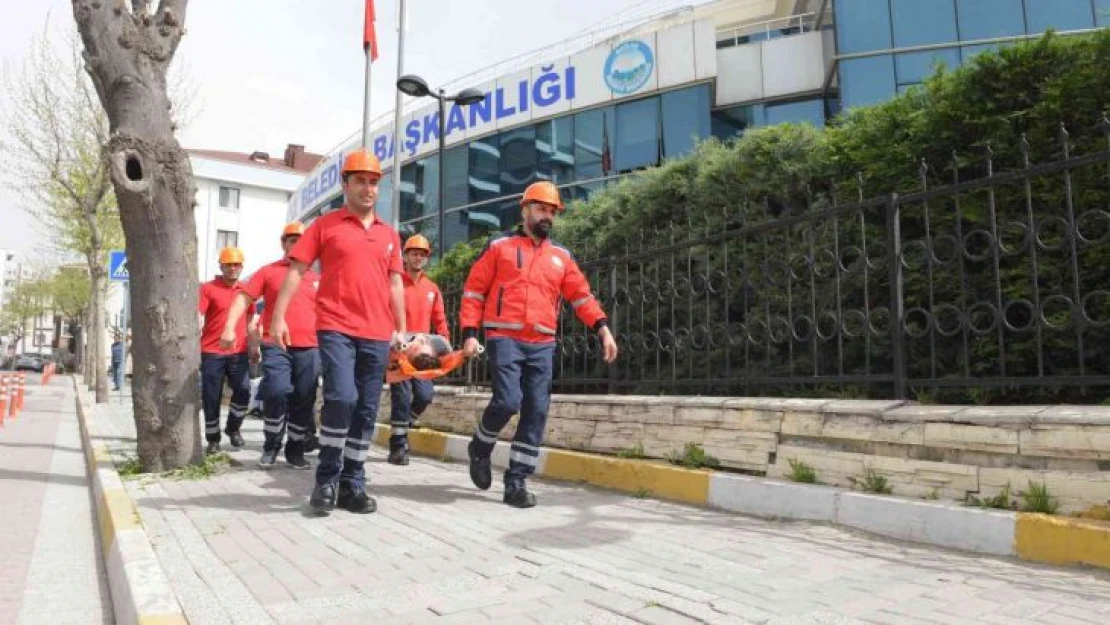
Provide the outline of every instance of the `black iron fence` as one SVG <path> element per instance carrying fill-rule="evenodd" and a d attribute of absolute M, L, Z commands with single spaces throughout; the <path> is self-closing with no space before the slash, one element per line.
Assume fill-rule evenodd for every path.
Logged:
<path fill-rule="evenodd" d="M 602 364 L 598 340 L 563 307 L 555 385 L 559 391 L 658 394 L 816 394 L 904 397 L 961 389 L 966 400 L 987 401 L 1040 394 L 1063 399 L 1102 397 L 1110 390 L 1110 124 L 1103 120 L 1095 147 L 1077 155 L 1062 125 L 1050 160 L 1033 164 L 1027 142 L 1007 147 L 1006 169 L 988 146 L 935 167 L 922 161 L 916 190 L 868 197 L 862 175 L 852 183 L 853 201 L 845 203 L 832 192 L 795 214 L 783 213 L 759 223 L 740 223 L 726 208 L 723 215 L 676 222 L 661 231 L 643 232 L 622 250 L 579 260 L 610 316 L 623 355 L 614 367 Z M 475 361 L 456 382 L 482 384 L 488 377 L 485 362 Z M 456 319 L 459 285 L 444 285 L 450 319 Z"/>

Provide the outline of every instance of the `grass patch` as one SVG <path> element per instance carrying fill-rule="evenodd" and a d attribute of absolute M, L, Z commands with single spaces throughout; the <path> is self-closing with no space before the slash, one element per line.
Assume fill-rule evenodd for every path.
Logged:
<path fill-rule="evenodd" d="M 817 484 L 817 475 L 815 470 L 809 465 L 803 461 L 793 459 L 789 459 L 789 464 L 791 471 L 789 475 L 789 479 L 794 482 L 802 483 Z"/>
<path fill-rule="evenodd" d="M 644 499 L 650 497 L 651 491 L 644 488 L 639 488 L 632 496 L 638 499 Z"/>
<path fill-rule="evenodd" d="M 718 468 L 721 462 L 715 457 L 705 452 L 704 448 L 699 444 L 692 442 L 687 442 L 682 452 L 674 451 L 668 454 L 666 458 L 670 463 L 694 469 L 699 468 Z"/>
<path fill-rule="evenodd" d="M 646 457 L 642 443 L 637 442 L 633 447 L 621 449 L 616 454 L 618 458 L 633 459 L 642 459 Z"/>
<path fill-rule="evenodd" d="M 1010 510 L 1014 509 L 1016 505 L 1011 496 L 1011 487 L 1008 482 L 998 494 L 992 497 L 981 499 L 968 493 L 966 504 L 975 506 L 993 509 Z"/>
<path fill-rule="evenodd" d="M 116 468 L 118 473 L 122 479 L 127 480 L 137 479 L 141 473 L 141 469 L 139 461 L 137 457 L 128 457 L 120 462 L 116 462 Z"/>
<path fill-rule="evenodd" d="M 205 456 L 201 464 L 191 465 L 160 474 L 167 478 L 177 480 L 202 480 L 225 471 L 231 464 L 230 456 L 225 451 Z"/>
<path fill-rule="evenodd" d="M 1058 500 L 1050 494 L 1045 483 L 1036 484 L 1030 479 L 1028 490 L 1018 492 L 1018 496 L 1022 499 L 1021 511 L 1049 514 L 1054 514 L 1058 511 L 1059 504 Z"/>
<path fill-rule="evenodd" d="M 855 486 L 866 492 L 878 494 L 891 494 L 892 490 L 886 477 L 880 474 L 871 467 L 866 467 L 862 478 L 848 477 L 849 481 Z"/>

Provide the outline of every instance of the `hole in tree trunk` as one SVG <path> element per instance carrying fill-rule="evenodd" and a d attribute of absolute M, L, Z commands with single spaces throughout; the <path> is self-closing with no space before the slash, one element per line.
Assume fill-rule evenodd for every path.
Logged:
<path fill-rule="evenodd" d="M 141 181 L 143 178 L 142 166 L 138 158 L 134 155 L 130 155 L 127 157 L 125 170 L 128 179 L 132 181 Z"/>

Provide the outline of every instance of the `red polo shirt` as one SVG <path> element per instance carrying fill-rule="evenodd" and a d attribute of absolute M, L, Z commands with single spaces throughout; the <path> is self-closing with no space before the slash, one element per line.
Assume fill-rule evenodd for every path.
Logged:
<path fill-rule="evenodd" d="M 204 325 L 201 338 L 201 353 L 225 355 L 243 353 L 247 350 L 246 331 L 248 320 L 254 313 L 250 310 L 241 317 L 236 328 L 236 342 L 231 350 L 220 349 L 219 341 L 225 326 L 231 305 L 235 298 L 242 288 L 239 282 L 229 286 L 222 278 L 217 277 L 212 281 L 202 284 L 199 291 L 198 312 L 204 316 Z"/>
<path fill-rule="evenodd" d="M 426 333 L 433 330 L 437 334 L 450 340 L 450 336 L 441 293 L 437 285 L 421 271 L 415 282 L 406 271 L 403 277 L 405 298 L 406 326 L 407 331 L 411 333 Z"/>
<path fill-rule="evenodd" d="M 290 337 L 290 346 L 297 348 L 309 348 L 318 346 L 316 331 L 316 295 L 320 277 L 310 269 L 303 276 L 297 291 L 288 305 L 285 318 Z M 272 340 L 268 332 L 272 322 L 273 307 L 289 269 L 290 263 L 286 258 L 260 268 L 241 289 L 255 301 L 261 298 L 265 303 L 262 312 L 262 336 L 264 341 Z"/>
<path fill-rule="evenodd" d="M 403 274 L 400 239 L 395 230 L 376 216 L 368 228 L 345 206 L 315 220 L 289 254 L 290 258 L 309 265 L 320 260 L 320 282 L 316 300 L 317 329 L 323 331 L 337 331 L 356 338 L 375 340 L 389 340 L 395 328 L 394 316 L 390 302 L 390 274 Z"/>

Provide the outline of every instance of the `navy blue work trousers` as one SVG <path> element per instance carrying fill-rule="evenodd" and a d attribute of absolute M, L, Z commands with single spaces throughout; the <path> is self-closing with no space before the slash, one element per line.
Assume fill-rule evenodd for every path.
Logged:
<path fill-rule="evenodd" d="M 363 490 L 365 486 L 364 464 L 373 435 L 389 354 L 389 342 L 357 338 L 336 331 L 319 331 L 318 337 L 323 376 L 323 404 L 319 434 L 320 451 L 316 477 L 317 485 L 346 483 L 356 490 Z"/>
<path fill-rule="evenodd" d="M 287 453 L 303 453 L 303 442 L 312 428 L 313 413 L 320 369 L 320 357 L 318 348 L 290 348 L 284 350 L 272 345 L 265 344 L 261 346 L 263 375 L 259 391 L 262 400 L 265 418 L 264 427 L 265 438 L 264 450 L 281 450 L 283 437 L 288 429 L 288 442 Z"/>
<path fill-rule="evenodd" d="M 390 385 L 391 401 L 391 416 L 390 423 L 391 427 L 389 443 L 391 450 L 408 449 L 408 431 L 416 417 L 421 415 L 432 401 L 434 396 L 434 386 L 430 380 L 409 379 Z"/>
<path fill-rule="evenodd" d="M 483 414 L 473 438 L 475 452 L 482 457 L 488 457 L 496 443 L 498 435 L 514 414 L 521 414 L 510 451 L 509 466 L 504 477 L 506 484 L 523 480 L 535 472 L 549 408 L 554 366 L 555 343 L 530 343 L 507 338 L 490 338 L 486 345 L 490 363 L 493 392 L 491 400 Z"/>
<path fill-rule="evenodd" d="M 250 398 L 249 361 L 246 351 L 239 354 L 224 354 L 202 353 L 201 362 L 202 406 L 205 420 L 205 437 L 208 442 L 219 442 L 221 437 L 220 426 L 220 411 L 225 379 L 232 390 L 225 431 L 230 434 L 238 432 L 244 419 Z"/>

